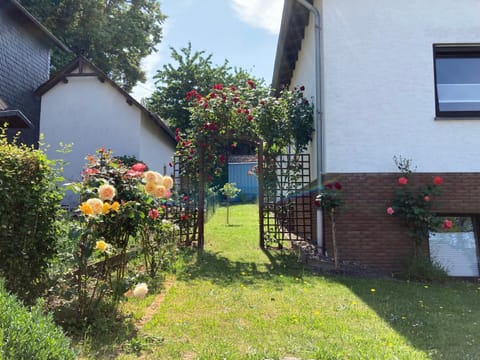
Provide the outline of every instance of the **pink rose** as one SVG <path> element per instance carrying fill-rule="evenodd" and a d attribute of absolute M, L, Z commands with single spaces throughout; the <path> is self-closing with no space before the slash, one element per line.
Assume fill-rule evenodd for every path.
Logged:
<path fill-rule="evenodd" d="M 159 214 L 158 210 L 154 208 L 154 209 L 149 210 L 148 215 L 151 219 L 155 220 L 159 215 Z"/>
<path fill-rule="evenodd" d="M 451 220 L 445 219 L 443 223 L 442 229 L 447 230 L 451 228 L 452 228 L 453 224 L 453 222 Z"/>
<path fill-rule="evenodd" d="M 394 210 L 392 207 L 388 207 L 387 209 L 387 213 L 390 215 L 393 215 L 395 211 Z"/>
<path fill-rule="evenodd" d="M 146 167 L 147 166 L 143 163 L 137 162 L 139 163 L 137 163 L 132 166 L 132 170 L 139 172 L 141 172 L 145 171 Z"/>
<path fill-rule="evenodd" d="M 427 195 L 425 195 L 423 199 L 424 199 L 425 202 L 428 202 L 432 199 Z"/>
<path fill-rule="evenodd" d="M 405 186 L 408 182 L 408 179 L 405 177 L 401 177 L 398 179 L 398 183 L 403 186 L 404 184 Z"/>

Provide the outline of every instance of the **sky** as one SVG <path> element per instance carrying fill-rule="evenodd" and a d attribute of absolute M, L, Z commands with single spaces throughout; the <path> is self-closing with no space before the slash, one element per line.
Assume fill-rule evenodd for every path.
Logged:
<path fill-rule="evenodd" d="M 263 78 L 267 85 L 271 83 L 284 0 L 159 0 L 162 12 L 168 16 L 163 25 L 163 40 L 157 47 L 157 52 L 143 59 L 142 66 L 147 76 L 147 82 L 138 84 L 133 90 L 132 95 L 139 101 L 143 98 L 149 96 L 155 89 L 153 75 L 166 64 L 172 63 L 170 47 L 180 50 L 191 42 L 193 51 L 205 51 L 205 55 L 212 54 L 212 60 L 215 65 L 220 65 L 227 59 L 231 67 L 241 67 L 257 78 Z"/>

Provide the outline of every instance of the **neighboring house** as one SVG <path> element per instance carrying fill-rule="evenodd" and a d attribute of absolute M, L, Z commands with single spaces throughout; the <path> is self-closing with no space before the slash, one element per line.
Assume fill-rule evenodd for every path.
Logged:
<path fill-rule="evenodd" d="M 68 182 L 78 180 L 86 162 L 85 157 L 89 154 L 94 154 L 99 147 L 112 150 L 114 156 L 133 156 L 144 162 L 152 169 L 163 173 L 171 171 L 168 165 L 172 160 L 176 145 L 175 136 L 159 117 L 150 112 L 115 83 L 104 73 L 84 57 L 80 56 L 62 70 L 59 74 L 38 88 L 35 93 L 42 99 L 40 130 L 45 137 L 45 142 L 53 147 L 58 147 L 58 143 L 73 144 L 72 152 L 61 156 L 69 164 L 65 166 L 64 175 Z"/>
<path fill-rule="evenodd" d="M 32 145 L 36 145 L 38 141 L 40 112 L 40 99 L 33 94 L 35 89 L 49 79 L 50 57 L 50 49 L 55 46 L 67 52 L 70 50 L 56 38 L 15 0 L 0 0 L 0 124 L 2 125 L 6 122 L 12 134 L 21 130 L 19 141 Z"/>
<path fill-rule="evenodd" d="M 479 4 L 478 0 L 428 0 L 418 1 L 374 0 L 363 1 L 353 0 L 286 0 L 276 57 L 273 84 L 278 90 L 283 85 L 306 87 L 306 95 L 315 99 L 321 131 L 310 151 L 317 161 L 313 160 L 314 178 L 322 177 L 322 181 L 334 180 L 342 183 L 346 207 L 338 213 L 336 224 L 339 258 L 394 271 L 399 270 L 402 259 L 411 254 L 411 240 L 401 219 L 388 216 L 385 211 L 394 195 L 398 174 L 393 157 L 400 156 L 412 160 L 415 167 L 414 182 L 430 182 L 435 174 L 444 178 L 442 195 L 434 200 L 436 211 L 440 214 L 463 217 L 473 225 L 465 238 L 473 239 L 467 247 L 459 241 L 460 235 L 443 235 L 440 242 L 431 236 L 429 249 L 434 256 L 438 249 L 444 254 L 451 248 L 450 262 L 464 262 L 466 257 L 454 254 L 463 248 L 473 265 L 459 275 L 458 265 L 450 275 L 478 276 L 478 237 L 480 206 L 480 24 L 478 16 Z M 324 228 L 317 242 L 331 255 L 330 224 L 324 219 Z M 315 16 L 301 2 L 314 5 L 320 14 L 319 41 L 315 40 Z M 318 79 L 320 98 L 315 98 Z M 451 239 L 449 245 L 445 245 L 445 237 Z M 315 70 L 318 64 L 321 70 L 320 74 Z M 316 46 L 319 54 L 316 60 Z"/>

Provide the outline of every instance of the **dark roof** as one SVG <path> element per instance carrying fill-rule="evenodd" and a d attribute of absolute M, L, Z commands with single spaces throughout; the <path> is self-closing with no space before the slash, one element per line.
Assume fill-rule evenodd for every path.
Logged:
<path fill-rule="evenodd" d="M 6 123 L 8 128 L 33 128 L 34 126 L 24 114 L 19 110 L 4 110 L 0 112 L 0 126 L 2 126 Z"/>
<path fill-rule="evenodd" d="M 30 120 L 19 110 L 15 109 L 10 109 L 7 103 L 0 97 L 0 128 L 6 123 L 8 128 L 32 128 L 34 127 Z"/>
<path fill-rule="evenodd" d="M 0 0 L 0 7 L 6 6 L 6 8 L 15 12 L 19 17 L 33 25 L 37 29 L 43 34 L 48 41 L 63 50 L 67 52 L 71 52 L 71 50 L 57 38 L 44 26 L 32 15 L 16 0 Z"/>
<path fill-rule="evenodd" d="M 108 83 L 125 97 L 126 101 L 129 105 L 134 105 L 137 107 L 162 130 L 164 131 L 174 144 L 176 144 L 175 135 L 169 127 L 164 123 L 160 117 L 148 110 L 123 89 L 112 80 L 101 70 L 84 57 L 83 56 L 79 56 L 71 62 L 54 77 L 40 86 L 35 92 L 35 95 L 42 96 L 60 82 L 68 83 L 68 77 L 91 76 L 97 77 L 99 81 Z M 93 72 L 85 71 L 85 65 L 91 68 Z M 76 68 L 80 69 L 78 73 L 72 73 Z"/>
<path fill-rule="evenodd" d="M 308 24 L 309 20 L 309 12 L 305 7 L 294 0 L 285 0 L 280 31 L 277 47 L 272 83 L 272 87 L 278 91 L 283 86 L 289 85 L 295 66 L 305 32 L 305 28 Z M 313 0 L 306 0 L 309 2 L 313 4 Z"/>

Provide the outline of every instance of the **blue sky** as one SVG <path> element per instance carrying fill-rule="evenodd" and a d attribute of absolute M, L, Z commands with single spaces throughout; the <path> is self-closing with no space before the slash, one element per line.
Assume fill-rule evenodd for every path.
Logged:
<path fill-rule="evenodd" d="M 151 55 L 144 60 L 142 65 L 147 74 L 148 81 L 134 88 L 132 95 L 139 100 L 143 97 L 149 96 L 155 87 L 152 78 L 154 74 L 166 64 L 171 62 L 170 55 L 170 46 L 178 50 L 191 42 L 193 51 L 203 51 L 213 55 L 212 59 L 215 64 L 222 64 L 226 58 L 232 67 L 241 67 L 250 72 L 253 76 L 264 78 L 267 84 L 271 82 L 277 42 L 284 0 L 160 0 L 160 5 L 163 13 L 168 16 L 163 28 L 163 40 L 157 47 L 157 53 Z"/>

